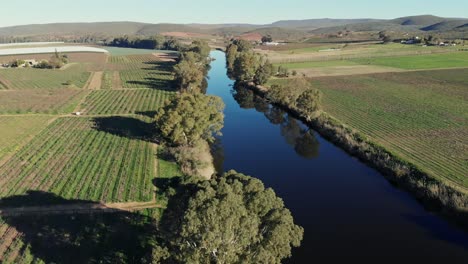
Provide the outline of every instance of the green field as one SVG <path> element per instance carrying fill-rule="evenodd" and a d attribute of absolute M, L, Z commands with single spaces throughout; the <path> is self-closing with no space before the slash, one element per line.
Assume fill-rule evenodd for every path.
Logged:
<path fill-rule="evenodd" d="M 280 65 L 287 68 L 291 70 L 298 69 L 316 68 L 327 67 L 351 66 L 360 65 L 357 63 L 352 61 L 346 60 L 335 60 L 333 61 L 312 61 L 308 62 L 288 63 L 276 64 L 276 67 Z"/>
<path fill-rule="evenodd" d="M 149 135 L 147 135 L 150 125 L 138 119 L 130 117 L 76 118 L 71 117 L 58 119 L 39 134 L 26 146 L 21 149 L 0 168 L 0 196 L 5 197 L 24 193 L 29 190 L 39 190 L 51 192 L 68 199 L 83 199 L 97 201 L 117 202 L 128 201 L 151 201 L 153 187 L 152 180 L 156 177 L 155 166 L 156 146 L 148 141 Z"/>
<path fill-rule="evenodd" d="M 359 64 L 368 65 L 375 65 L 391 67 L 411 70 L 414 69 L 428 69 L 445 68 L 468 67 L 468 52 L 453 52 L 455 53 L 422 55 L 412 56 L 389 57 L 369 58 L 353 59 L 352 61 Z"/>
<path fill-rule="evenodd" d="M 323 92 L 323 107 L 325 111 L 345 124 L 365 134 L 372 140 L 382 145 L 399 156 L 413 163 L 424 171 L 435 177 L 454 183 L 464 188 L 468 188 L 466 152 L 468 144 L 468 111 L 468 69 L 419 72 L 397 73 L 339 77 L 327 77 L 312 79 L 312 84 Z"/>
<path fill-rule="evenodd" d="M 164 90 L 171 90 L 173 77 L 172 68 L 174 64 L 171 62 L 162 62 L 157 60 L 157 58 L 152 55 L 133 55 L 131 56 L 121 56 L 111 57 L 109 69 L 115 69 L 119 70 L 122 84 L 124 88 L 148 88 Z"/>
<path fill-rule="evenodd" d="M 85 93 L 82 89 L 71 89 L 66 88 L 62 89 L 32 89 L 12 90 L 0 91 L 0 114 L 29 114 L 33 113 L 52 114 L 71 113 Z"/>
<path fill-rule="evenodd" d="M 127 48 L 113 47 L 100 47 L 102 48 L 108 51 L 109 51 L 112 56 L 118 56 L 137 55 L 147 54 L 158 53 L 172 53 L 173 51 L 162 50 L 142 49 Z"/>
<path fill-rule="evenodd" d="M 174 92 L 165 91 L 150 89 L 129 89 L 127 90 L 100 90 L 91 92 L 80 107 L 80 111 L 89 114 L 136 114 L 144 112 L 153 112 L 159 108 L 162 104 L 174 94 Z"/>
<path fill-rule="evenodd" d="M 32 136 L 40 131 L 46 127 L 48 122 L 54 118 L 51 116 L 0 116 L 0 163 L 3 157 L 7 154 L 15 152 L 17 150 L 18 146 L 25 142 L 27 138 Z"/>
<path fill-rule="evenodd" d="M 129 205 L 136 201 L 166 206 L 167 197 L 156 192 L 155 182 L 157 178 L 170 178 L 182 175 L 176 163 L 166 157 L 158 157 L 159 147 L 153 141 L 154 127 L 152 117 L 164 101 L 175 95 L 172 86 L 172 62 L 159 61 L 153 54 L 156 50 L 112 49 L 113 54 L 126 55 L 107 58 L 97 58 L 91 54 L 80 55 L 82 61 L 71 64 L 63 70 L 23 69 L 0 69 L 0 205 L 21 206 L 37 203 L 41 205 L 77 203 L 106 203 L 121 202 Z M 111 214 L 67 215 L 44 215 L 0 218 L 0 263 L 66 263 L 72 255 L 77 263 L 94 263 L 104 260 L 119 264 L 124 258 L 140 260 L 150 250 L 155 218 L 160 217 L 160 209 L 143 209 L 135 213 L 120 212 Z M 102 80 L 90 79 L 95 73 L 102 74 Z M 42 251 L 36 244 L 54 246 Z M 83 112 L 83 116 L 70 116 L 75 111 Z M 66 244 L 67 251 L 61 247 Z M 73 85 L 66 85 L 69 80 Z"/>
<path fill-rule="evenodd" d="M 16 69 L 1 69 L 0 80 L 7 89 L 17 90 L 20 89 L 34 89 L 38 88 L 42 89 L 59 88 L 63 88 L 70 87 L 66 84 L 67 80 L 71 82 L 72 86 L 82 89 L 91 74 L 85 70 L 85 65 L 75 64 L 64 70 L 50 70 L 26 68 Z"/>

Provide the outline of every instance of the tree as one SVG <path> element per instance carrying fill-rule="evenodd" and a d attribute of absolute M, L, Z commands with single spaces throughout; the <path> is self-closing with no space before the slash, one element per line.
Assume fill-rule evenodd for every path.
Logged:
<path fill-rule="evenodd" d="M 263 85 L 267 82 L 272 75 L 273 73 L 273 66 L 271 63 L 267 62 L 265 63 L 257 69 L 257 70 L 254 77 L 254 81 L 256 84 Z"/>
<path fill-rule="evenodd" d="M 268 98 L 274 102 L 278 103 L 292 107 L 296 107 L 297 98 L 306 90 L 310 89 L 310 83 L 304 78 L 295 78 L 289 80 L 283 84 L 280 85 L 276 84 L 271 86 L 268 93 Z"/>
<path fill-rule="evenodd" d="M 231 44 L 227 47 L 226 52 L 227 67 L 230 72 L 232 72 L 234 68 L 234 64 L 238 54 L 238 46 L 234 44 Z"/>
<path fill-rule="evenodd" d="M 198 61 L 200 57 L 193 52 L 187 52 L 181 54 L 180 61 L 174 68 L 175 78 L 176 83 L 177 83 L 182 91 L 191 91 L 196 90 L 201 88 L 205 75 L 203 68 L 205 64 Z"/>
<path fill-rule="evenodd" d="M 282 259 L 291 256 L 291 248 L 300 246 L 303 236 L 303 228 L 295 224 L 290 211 L 285 207 L 283 202 L 274 192 L 271 188 L 266 189 L 260 180 L 232 171 L 221 176 L 215 177 L 208 181 L 201 181 L 187 180 L 183 183 L 177 195 L 172 198 L 161 222 L 161 227 L 168 251 L 171 252 L 169 263 L 281 263 Z"/>
<path fill-rule="evenodd" d="M 155 117 L 155 121 L 156 127 L 162 137 L 166 139 L 171 144 L 176 146 L 185 145 L 194 146 L 200 140 L 204 140 L 212 142 L 215 134 L 220 134 L 220 131 L 223 126 L 224 114 L 223 115 L 224 104 L 220 97 L 212 96 L 208 96 L 198 93 L 191 94 L 187 93 L 183 93 L 171 101 L 167 102 L 158 112 Z"/>
<path fill-rule="evenodd" d="M 252 81 L 255 76 L 256 73 L 259 66 L 259 59 L 257 54 L 251 51 L 249 52 L 241 52 L 237 57 L 234 63 L 233 75 L 237 80 L 242 81 Z"/>
<path fill-rule="evenodd" d="M 196 40 L 191 44 L 190 51 L 194 52 L 199 55 L 200 59 L 200 61 L 206 60 L 209 56 L 211 49 L 207 42 L 200 40 Z"/>
<path fill-rule="evenodd" d="M 251 50 L 252 49 L 252 45 L 249 41 L 241 39 L 237 39 L 233 41 L 233 44 L 237 46 L 239 52 L 247 52 Z"/>
<path fill-rule="evenodd" d="M 380 33 L 379 31 L 379 38 L 381 39 L 384 44 L 391 42 L 393 40 L 385 31 L 381 31 Z"/>
<path fill-rule="evenodd" d="M 321 94 L 319 90 L 315 89 L 311 89 L 304 91 L 297 99 L 296 105 L 299 110 L 305 114 L 308 120 L 310 120 L 313 114 L 317 112 L 320 108 Z"/>
<path fill-rule="evenodd" d="M 261 40 L 262 42 L 263 43 L 272 42 L 273 40 L 271 36 L 272 35 L 266 35 L 268 36 L 263 36 Z"/>

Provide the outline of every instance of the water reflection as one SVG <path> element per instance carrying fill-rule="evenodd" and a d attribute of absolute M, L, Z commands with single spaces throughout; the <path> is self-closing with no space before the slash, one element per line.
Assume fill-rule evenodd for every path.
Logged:
<path fill-rule="evenodd" d="M 297 154 L 306 159 L 312 159 L 319 156 L 319 143 L 315 136 L 315 132 L 311 130 L 301 122 L 291 116 L 281 109 L 275 106 L 270 104 L 267 100 L 256 94 L 251 90 L 243 86 L 236 83 L 231 92 L 235 100 L 242 109 L 254 109 L 258 112 L 263 113 L 264 115 L 272 124 L 280 126 L 280 132 L 287 144 L 294 148 Z"/>

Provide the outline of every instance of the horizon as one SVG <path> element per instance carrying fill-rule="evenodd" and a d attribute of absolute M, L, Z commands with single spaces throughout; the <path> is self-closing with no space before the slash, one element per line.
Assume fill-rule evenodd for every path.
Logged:
<path fill-rule="evenodd" d="M 155 25 L 162 24 L 185 25 L 244 25 L 254 25 L 258 26 L 269 25 L 277 22 L 284 21 L 294 21 L 317 20 L 358 20 L 362 19 L 379 20 L 389 20 L 401 18 L 402 17 L 387 18 L 365 17 L 346 18 L 334 17 L 319 17 L 315 18 L 291 19 L 284 19 L 263 23 L 234 22 L 213 23 L 193 22 L 186 23 L 166 22 L 167 21 L 159 22 L 145 22 L 133 20 L 117 20 L 111 21 L 107 20 L 99 21 L 72 21 L 64 22 L 58 21 L 56 22 L 38 23 L 21 24 L 6 26 L 0 26 L 0 28 L 15 27 L 37 25 L 66 24 L 82 24 L 105 23 L 132 23 L 151 24 Z M 431 16 L 438 17 L 448 19 L 468 19 L 468 17 L 448 17 L 431 14 L 417 14 L 415 15 L 401 16 L 404 17 L 408 17 Z"/>
<path fill-rule="evenodd" d="M 391 3 L 384 3 L 377 5 L 372 0 L 359 0 L 351 2 L 340 0 L 330 0 L 325 3 L 313 0 L 292 0 L 287 2 L 277 2 L 265 4 L 259 0 L 239 0 L 233 5 L 227 5 L 221 1 L 209 0 L 198 1 L 196 4 L 188 0 L 180 0 L 171 2 L 135 0 L 130 3 L 123 1 L 95 1 L 85 0 L 77 2 L 68 0 L 58 1 L 54 0 L 40 1 L 25 0 L 20 2 L 9 2 L 1 5 L 6 13 L 0 23 L 0 27 L 7 27 L 27 25 L 66 23 L 132 22 L 155 24 L 243 24 L 264 25 L 283 20 L 334 19 L 380 19 L 385 20 L 409 16 L 432 15 L 447 18 L 465 18 L 466 14 L 462 11 L 468 9 L 468 3 L 459 3 L 455 0 L 448 0 L 443 3 L 432 3 L 428 6 L 427 1 L 417 0 L 408 1 L 396 0 Z M 34 10 L 48 10 L 54 15 L 45 15 Z M 460 7 L 455 10 L 452 6 Z M 24 5 L 29 7 L 26 11 Z M 70 10 L 75 10 L 71 15 Z M 260 9 L 263 12 L 255 12 Z M 19 11 L 22 15 L 18 16 Z"/>

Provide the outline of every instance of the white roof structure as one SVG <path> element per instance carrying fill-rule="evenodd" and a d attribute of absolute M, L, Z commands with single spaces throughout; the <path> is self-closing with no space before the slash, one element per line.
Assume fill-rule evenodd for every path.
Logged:
<path fill-rule="evenodd" d="M 56 47 L 40 47 L 22 48 L 0 49 L 0 56 L 9 55 L 16 55 L 39 54 L 43 54 L 54 53 L 55 51 L 63 53 L 68 52 L 87 52 L 104 53 L 108 53 L 108 50 L 93 47 L 79 46 L 58 46 Z"/>
<path fill-rule="evenodd" d="M 8 43 L 0 44 L 0 48 L 6 47 L 17 46 L 34 46 L 49 45 L 53 45 L 64 44 L 64 42 L 23 42 L 21 43 Z"/>

